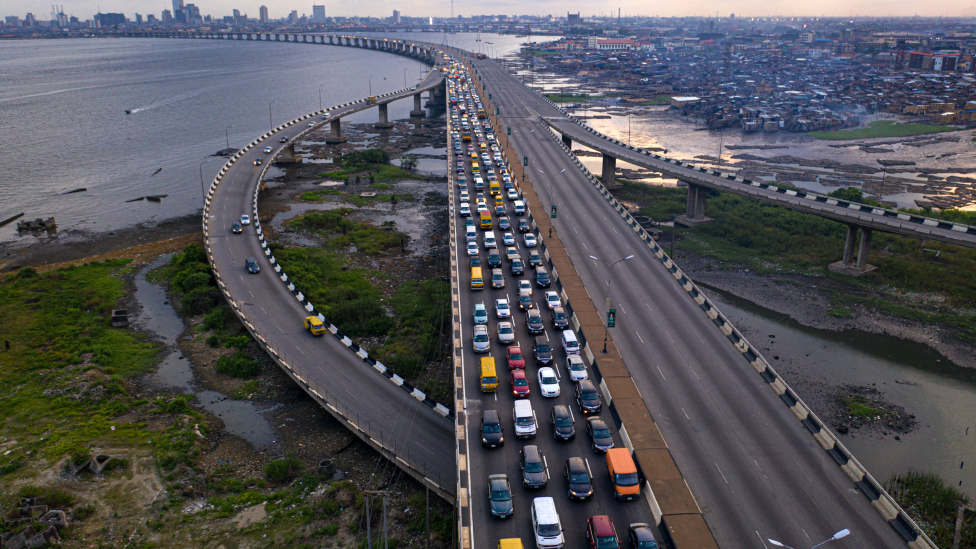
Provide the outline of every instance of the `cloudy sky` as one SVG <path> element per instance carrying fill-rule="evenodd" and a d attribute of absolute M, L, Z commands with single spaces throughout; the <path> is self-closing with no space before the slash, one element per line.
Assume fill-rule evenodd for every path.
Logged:
<path fill-rule="evenodd" d="M 734 13 L 738 16 L 778 15 L 785 16 L 844 16 L 875 15 L 976 16 L 976 0 L 934 0 L 921 3 L 907 0 L 823 0 L 816 2 L 793 0 L 707 0 L 696 2 L 649 2 L 645 0 L 619 0 L 615 2 L 580 2 L 561 0 L 495 0 L 489 1 L 454 0 L 454 13 L 466 16 L 489 14 L 565 15 L 567 11 L 580 12 L 584 15 L 616 14 L 618 7 L 624 15 L 699 16 Z M 251 16 L 257 16 L 259 5 L 267 5 L 273 18 L 282 17 L 292 10 L 311 15 L 312 3 L 325 4 L 328 16 L 389 16 L 395 8 L 407 16 L 446 16 L 450 14 L 451 0 L 236 0 L 195 0 L 203 14 L 218 16 L 229 15 L 234 8 Z M 87 19 L 100 8 L 102 12 L 122 12 L 131 17 L 135 13 L 159 15 L 162 10 L 171 6 L 172 0 L 57 0 L 64 3 L 66 13 Z M 51 2 L 47 0 L 5 0 L 0 5 L 0 15 L 21 15 L 31 11 L 40 19 L 49 18 Z"/>

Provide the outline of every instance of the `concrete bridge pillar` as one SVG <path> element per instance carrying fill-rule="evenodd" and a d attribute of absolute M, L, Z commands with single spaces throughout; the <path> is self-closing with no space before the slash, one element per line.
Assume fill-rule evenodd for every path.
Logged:
<path fill-rule="evenodd" d="M 378 105 L 379 120 L 374 126 L 375 128 L 380 129 L 387 129 L 391 128 L 395 125 L 388 120 L 388 103 L 382 103 Z"/>
<path fill-rule="evenodd" d="M 422 93 L 418 93 L 413 95 L 414 101 L 414 107 L 410 114 L 410 118 L 422 118 L 426 116 L 426 113 L 422 105 Z"/>
<path fill-rule="evenodd" d="M 835 272 L 851 276 L 860 276 L 877 269 L 877 267 L 867 264 L 872 230 L 854 225 L 848 225 L 843 254 L 841 261 L 828 265 L 829 269 Z M 857 249 L 856 263 L 854 259 L 854 248 L 857 243 Z M 858 240 L 858 229 L 861 233 Z"/>
<path fill-rule="evenodd" d="M 302 162 L 302 158 L 296 154 L 294 142 L 281 149 L 281 152 L 276 159 L 276 164 L 296 164 Z"/>
<path fill-rule="evenodd" d="M 686 215 L 677 217 L 675 222 L 681 225 L 688 227 L 710 220 L 705 215 L 705 211 L 707 195 L 707 189 L 696 184 L 691 183 L 687 183 L 689 188 L 686 206 Z"/>
<path fill-rule="evenodd" d="M 325 142 L 328 144 L 338 144 L 348 141 L 341 133 L 341 120 L 337 118 L 331 121 L 331 133 L 326 137 Z"/>
<path fill-rule="evenodd" d="M 609 190 L 622 188 L 622 184 L 617 184 L 615 180 L 616 158 L 607 154 L 603 154 L 601 181 L 604 186 Z"/>
<path fill-rule="evenodd" d="M 563 134 L 561 138 L 561 139 L 563 143 L 564 144 L 571 149 L 572 145 L 572 140 L 567 134 Z"/>

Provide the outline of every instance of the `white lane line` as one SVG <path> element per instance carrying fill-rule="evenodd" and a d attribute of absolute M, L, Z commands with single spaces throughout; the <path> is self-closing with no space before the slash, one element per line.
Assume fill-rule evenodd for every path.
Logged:
<path fill-rule="evenodd" d="M 575 233 L 576 232 L 578 235 L 578 231 L 575 226 L 573 228 Z"/>
<path fill-rule="evenodd" d="M 682 410 L 682 411 L 688 420 L 690 420 L 690 418 L 687 413 L 684 409 L 685 408 L 681 408 Z"/>
<path fill-rule="evenodd" d="M 656 367 L 659 371 L 660 375 L 661 373 L 662 378 L 666 380 L 666 378 L 658 365 L 656 365 Z"/>
<path fill-rule="evenodd" d="M 284 333 L 284 332 L 281 328 L 280 326 L 276 326 L 283 335 Z"/>
<path fill-rule="evenodd" d="M 719 472 L 723 479 L 726 483 L 727 485 L 729 484 L 726 478 L 719 467 L 716 461 L 715 464 L 714 462 L 716 468 Z"/>
<path fill-rule="evenodd" d="M 762 537 L 759 533 L 760 532 L 756 531 L 757 536 L 758 536 L 763 544 L 764 549 L 768 549 L 768 547 Z"/>
<path fill-rule="evenodd" d="M 263 312 L 267 315 L 268 314 L 266 310 L 262 307 L 264 306 L 260 307 Z"/>
<path fill-rule="evenodd" d="M 254 293 L 249 290 L 250 295 L 251 293 L 252 298 L 255 298 Z"/>
<path fill-rule="evenodd" d="M 547 341 L 551 341 L 549 339 L 548 332 L 546 331 L 544 331 L 544 333 L 546 337 Z"/>
<path fill-rule="evenodd" d="M 642 338 L 639 333 L 635 332 L 640 340 L 641 340 L 642 344 L 644 344 L 644 342 Z"/>
<path fill-rule="evenodd" d="M 583 244 L 584 249 L 587 249 L 588 251 L 588 248 L 585 243 L 586 242 L 581 242 L 582 246 Z"/>
<path fill-rule="evenodd" d="M 304 355 L 305 355 L 304 351 L 299 347 L 295 347 Z"/>

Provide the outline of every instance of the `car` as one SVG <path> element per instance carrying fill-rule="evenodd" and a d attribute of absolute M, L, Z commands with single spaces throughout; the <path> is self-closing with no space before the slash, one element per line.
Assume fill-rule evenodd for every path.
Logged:
<path fill-rule="evenodd" d="M 530 334 L 540 334 L 544 332 L 545 326 L 540 313 L 534 309 L 530 309 L 526 311 L 526 322 L 528 330 Z"/>
<path fill-rule="evenodd" d="M 532 296 L 524 294 L 518 295 L 518 303 L 520 311 L 527 311 L 534 307 Z"/>
<path fill-rule="evenodd" d="M 619 540 L 612 522 L 609 516 L 603 515 L 598 515 L 589 518 L 587 522 L 587 537 L 591 549 L 619 549 Z"/>
<path fill-rule="evenodd" d="M 488 316 L 485 305 L 482 301 L 482 303 L 475 303 L 474 308 L 473 317 L 475 325 L 486 325 L 488 322 Z"/>
<path fill-rule="evenodd" d="M 324 323 L 316 316 L 307 316 L 304 320 L 304 328 L 310 332 L 313 336 L 320 336 L 326 334 L 326 328 Z"/>
<path fill-rule="evenodd" d="M 285 143 L 287 142 L 287 138 L 285 137 L 281 137 L 279 140 L 280 143 Z"/>
<path fill-rule="evenodd" d="M 482 266 L 482 262 L 480 256 L 471 256 L 469 259 L 469 267 L 480 267 Z"/>
<path fill-rule="evenodd" d="M 519 295 L 532 295 L 533 289 L 531 282 L 523 279 L 518 281 L 518 291 Z"/>
<path fill-rule="evenodd" d="M 503 233 L 503 244 L 506 246 L 515 246 L 516 244 L 515 238 L 513 234 L 509 232 Z"/>
<path fill-rule="evenodd" d="M 507 362 L 510 370 L 523 369 L 525 368 L 525 361 L 520 346 L 516 345 L 507 347 Z"/>
<path fill-rule="evenodd" d="M 500 216 L 498 220 L 498 225 L 499 229 L 504 230 L 510 230 L 511 226 L 509 219 L 505 216 Z"/>
<path fill-rule="evenodd" d="M 489 409 L 483 411 L 481 420 L 482 446 L 488 448 L 501 447 L 504 443 L 503 429 L 500 422 L 500 416 L 497 411 Z"/>
<path fill-rule="evenodd" d="M 531 233 L 528 233 L 524 235 L 525 246 L 528 248 L 533 248 L 537 246 L 537 241 L 535 236 Z"/>
<path fill-rule="evenodd" d="M 629 536 L 630 546 L 634 549 L 658 549 L 658 545 L 654 537 L 653 531 L 648 523 L 633 523 L 629 525 Z"/>
<path fill-rule="evenodd" d="M 553 291 L 546 291 L 545 294 L 545 301 L 550 311 L 557 307 L 561 307 L 561 300 L 557 292 Z"/>
<path fill-rule="evenodd" d="M 583 458 L 577 457 L 571 457 L 564 462 L 564 478 L 567 482 L 568 493 L 569 499 L 584 500 L 591 498 L 594 492 L 592 484 L 592 476 L 588 464 Z"/>
<path fill-rule="evenodd" d="M 250 219 L 249 215 L 245 214 L 243 215 L 242 215 L 240 219 L 240 223 L 243 225 L 249 225 L 250 223 Z"/>
<path fill-rule="evenodd" d="M 470 204 L 467 202 L 462 202 L 459 207 L 459 215 L 462 217 L 467 217 L 471 216 Z"/>
<path fill-rule="evenodd" d="M 314 122 L 309 122 L 308 127 L 314 127 L 316 123 Z"/>
<path fill-rule="evenodd" d="M 509 303 L 507 298 L 500 298 L 495 300 L 495 304 L 496 314 L 497 318 L 511 318 L 511 311 Z"/>
<path fill-rule="evenodd" d="M 506 474 L 495 474 L 488 477 L 488 496 L 490 504 L 490 510 L 493 518 L 507 518 L 512 516 L 514 512 L 514 508 L 512 500 L 512 496 L 509 482 Z"/>
<path fill-rule="evenodd" d="M 533 351 L 536 364 L 551 364 L 553 359 L 551 346 L 547 338 L 543 336 L 536 336 L 534 339 L 534 344 Z"/>
<path fill-rule="evenodd" d="M 505 209 L 503 205 L 496 205 L 495 209 L 495 213 L 496 217 L 501 217 L 505 215 Z"/>
<path fill-rule="evenodd" d="M 602 410 L 602 405 L 597 388 L 591 380 L 586 379 L 580 381 L 576 386 L 576 400 L 581 412 L 585 415 L 594 414 L 599 414 Z"/>
<path fill-rule="evenodd" d="M 241 234 L 242 232 L 242 224 L 236 222 L 232 224 L 232 233 L 237 234 Z"/>
<path fill-rule="evenodd" d="M 551 319 L 554 329 L 559 330 L 566 330 L 569 326 L 569 319 L 563 306 L 557 306 L 550 309 Z"/>
<path fill-rule="evenodd" d="M 465 220 L 465 225 L 466 227 L 471 226 L 475 226 L 476 224 L 474 219 L 473 218 L 469 218 Z"/>
<path fill-rule="evenodd" d="M 488 208 L 487 205 L 483 202 L 478 202 L 476 206 L 476 210 L 477 210 L 479 214 L 479 216 L 482 211 L 488 212 Z"/>
<path fill-rule="evenodd" d="M 531 228 L 527 220 L 523 219 L 520 219 L 518 223 L 518 229 L 521 233 L 525 233 L 530 232 Z"/>
<path fill-rule="evenodd" d="M 551 286 L 551 280 L 547 270 L 543 267 L 540 266 L 535 268 L 535 281 L 537 286 L 541 288 L 546 288 Z"/>
<path fill-rule="evenodd" d="M 538 381 L 540 388 L 540 392 L 542 396 L 551 398 L 558 397 L 560 393 L 560 389 L 558 379 L 555 370 L 550 367 L 539 368 L 537 375 Z"/>
<path fill-rule="evenodd" d="M 510 270 L 513 276 L 520 276 L 524 274 L 524 266 L 522 260 L 517 258 L 518 259 L 513 259 L 510 266 Z"/>
<path fill-rule="evenodd" d="M 488 333 L 488 329 L 486 325 L 476 325 L 474 328 L 472 337 L 473 349 L 475 353 L 482 353 L 489 352 L 490 348 L 490 338 Z"/>
<path fill-rule="evenodd" d="M 533 267 L 542 266 L 542 259 L 540 254 L 535 250 L 531 250 L 529 258 L 529 265 Z"/>
<path fill-rule="evenodd" d="M 479 248 L 476 242 L 468 242 L 466 250 L 468 256 L 474 256 L 479 254 L 480 252 Z"/>
<path fill-rule="evenodd" d="M 504 321 L 506 322 L 498 322 L 496 326 L 496 336 L 499 342 L 503 344 L 508 344 L 514 342 L 515 339 L 514 328 L 511 322 Z"/>
<path fill-rule="evenodd" d="M 495 250 L 489 252 L 488 255 L 487 263 L 489 267 L 494 268 L 501 267 L 502 263 L 501 256 L 499 252 L 495 248 Z"/>
<path fill-rule="evenodd" d="M 527 398 L 531 393 L 528 380 L 524 370 L 519 369 L 510 371 L 513 398 Z"/>
<path fill-rule="evenodd" d="M 466 202 L 470 202 L 470 199 L 469 194 L 467 190 L 464 190 L 459 193 L 459 198 L 462 203 Z"/>
<path fill-rule="evenodd" d="M 264 148 L 264 153 L 271 153 L 272 151 L 272 147 L 268 146 Z"/>
<path fill-rule="evenodd" d="M 605 421 L 599 417 L 591 417 L 587 419 L 586 430 L 591 440 L 591 445 L 594 451 L 600 453 L 604 453 L 608 450 L 614 447 L 614 444 L 610 430 Z"/>
<path fill-rule="evenodd" d="M 416 86 L 414 86 L 410 88 L 410 91 L 414 91 L 416 90 Z"/>
<path fill-rule="evenodd" d="M 576 354 L 567 356 L 566 369 L 571 381 L 576 382 L 587 379 L 588 377 L 585 364 L 581 356 Z"/>
<path fill-rule="evenodd" d="M 550 423 L 553 430 L 554 439 L 559 440 L 571 440 L 575 438 L 575 434 L 574 418 L 569 407 L 565 405 L 556 405 L 551 408 Z"/>
<path fill-rule="evenodd" d="M 496 240 L 494 234 L 485 234 L 484 239 L 484 247 L 487 249 L 497 249 Z"/>
<path fill-rule="evenodd" d="M 520 467 L 522 471 L 523 481 L 524 488 L 534 488 L 538 489 L 545 488 L 548 482 L 549 476 L 546 461 L 539 448 L 535 445 L 527 445 L 520 451 Z"/>
<path fill-rule="evenodd" d="M 247 257 L 245 261 L 246 270 L 251 274 L 257 274 L 260 272 L 260 268 L 255 258 L 251 257 Z"/>
<path fill-rule="evenodd" d="M 507 194 L 507 198 L 511 201 L 517 200 L 518 198 L 518 193 L 512 188 L 513 189 L 508 189 Z"/>

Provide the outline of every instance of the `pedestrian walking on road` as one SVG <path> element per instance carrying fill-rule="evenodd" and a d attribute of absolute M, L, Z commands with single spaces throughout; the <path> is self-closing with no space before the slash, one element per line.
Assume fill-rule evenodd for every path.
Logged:
<path fill-rule="evenodd" d="M 550 226 L 549 229 L 549 238 L 553 237 L 552 236 L 552 226 Z"/>

